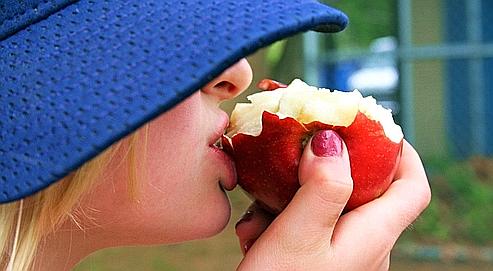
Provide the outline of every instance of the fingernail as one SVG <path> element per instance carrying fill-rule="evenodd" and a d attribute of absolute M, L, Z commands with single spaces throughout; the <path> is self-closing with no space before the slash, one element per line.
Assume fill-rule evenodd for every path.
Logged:
<path fill-rule="evenodd" d="M 269 79 L 263 79 L 257 84 L 257 88 L 261 89 L 259 90 L 268 91 L 275 90 L 279 88 L 284 88 L 288 87 L 288 86 L 282 83 Z"/>
<path fill-rule="evenodd" d="M 243 247 L 243 252 L 245 255 L 254 243 L 256 240 L 257 239 L 252 239 L 247 241 L 246 241 Z"/>
<path fill-rule="evenodd" d="M 239 224 L 244 223 L 250 221 L 253 217 L 254 212 L 251 210 L 247 210 L 249 211 L 246 211 L 244 215 L 240 218 L 240 220 L 236 223 L 235 228 L 237 228 Z"/>
<path fill-rule="evenodd" d="M 342 147 L 343 149 L 342 141 L 338 134 L 331 130 L 320 130 L 313 136 L 311 144 L 312 150 L 315 155 L 321 157 L 342 156 Z"/>

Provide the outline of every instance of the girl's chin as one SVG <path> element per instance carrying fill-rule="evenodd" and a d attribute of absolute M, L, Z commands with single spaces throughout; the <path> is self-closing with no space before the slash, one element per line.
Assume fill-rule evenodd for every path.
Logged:
<path fill-rule="evenodd" d="M 167 228 L 165 234 L 162 229 L 158 232 L 152 231 L 150 228 L 147 232 L 149 236 L 140 235 L 140 237 L 146 240 L 137 241 L 134 245 L 148 245 L 171 244 L 181 243 L 183 242 L 208 238 L 219 234 L 227 226 L 230 219 L 231 209 L 228 201 L 225 200 L 226 203 L 220 203 L 216 202 L 210 205 L 210 208 L 196 208 L 201 211 L 192 213 L 184 214 L 180 221 L 169 228 Z"/>
<path fill-rule="evenodd" d="M 208 201 L 207 200 L 198 206 L 194 206 L 196 210 L 188 210 L 188 212 L 184 212 L 182 217 L 175 220 L 179 222 L 173 226 L 172 234 L 167 236 L 166 243 L 178 243 L 188 241 L 208 238 L 221 233 L 228 224 L 230 220 L 231 212 L 231 208 L 230 203 L 226 196 L 222 194 L 222 197 L 215 198 Z M 194 208 L 189 206 L 188 208 Z"/>
<path fill-rule="evenodd" d="M 198 214 L 196 218 L 197 228 L 199 234 L 200 235 L 193 239 L 198 239 L 211 237 L 218 234 L 223 231 L 228 224 L 231 216 L 231 208 L 230 203 L 226 196 L 224 196 L 221 202 L 215 202 L 215 204 L 210 204 L 211 208 L 207 208 L 202 214 Z"/>

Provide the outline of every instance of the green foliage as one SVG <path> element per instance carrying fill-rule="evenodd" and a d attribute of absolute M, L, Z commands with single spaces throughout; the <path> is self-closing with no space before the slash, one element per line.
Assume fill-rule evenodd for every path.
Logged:
<path fill-rule="evenodd" d="M 493 213 L 490 208 L 493 204 L 493 175 L 487 174 L 481 175 L 477 173 L 487 171 L 491 168 L 491 163 L 481 163 L 483 166 L 474 166 L 473 161 L 458 162 L 446 159 L 435 159 L 426 162 L 428 169 L 432 191 L 432 201 L 430 205 L 414 225 L 413 229 L 404 234 L 403 239 L 413 239 L 417 241 L 432 243 L 454 242 L 458 243 L 484 245 L 493 245 Z M 489 159 L 480 158 L 485 161 Z M 485 166 L 490 168 L 480 168 Z"/>
<path fill-rule="evenodd" d="M 349 24 L 346 30 L 338 35 L 332 35 L 336 42 L 337 47 L 341 48 L 354 47 L 367 47 L 374 38 L 392 35 L 396 37 L 397 27 L 397 12 L 395 0 L 375 0 L 371 1 L 361 0 L 344 1 L 332 0 L 325 0 L 324 2 L 331 6 L 338 8 L 347 14 L 349 18 Z"/>
<path fill-rule="evenodd" d="M 451 235 L 452 227 L 449 223 L 444 223 L 443 219 L 444 211 L 446 212 L 447 210 L 440 201 L 433 199 L 430 204 L 428 208 L 425 212 L 416 222 L 412 227 L 412 230 L 416 237 L 420 237 L 422 239 L 432 238 L 434 240 L 441 242 L 449 240 Z M 422 242 L 426 240 L 414 240 Z"/>
<path fill-rule="evenodd" d="M 267 49 L 266 56 L 266 63 L 269 67 L 269 69 L 271 69 L 277 65 L 281 59 L 282 58 L 286 43 L 286 39 L 276 42 L 268 47 Z"/>

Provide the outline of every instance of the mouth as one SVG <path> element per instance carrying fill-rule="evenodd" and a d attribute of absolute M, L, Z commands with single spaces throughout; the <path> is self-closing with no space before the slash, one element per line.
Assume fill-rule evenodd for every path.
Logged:
<path fill-rule="evenodd" d="M 210 146 L 211 147 L 221 150 L 223 150 L 223 147 L 221 138 L 218 138 L 217 141 Z"/>
<path fill-rule="evenodd" d="M 219 116 L 219 120 L 217 121 L 217 125 L 211 136 L 208 141 L 210 147 L 219 148 L 217 149 L 222 149 L 222 146 L 220 142 L 221 138 L 224 134 L 229 124 L 229 116 L 223 111 L 222 110 Z"/>
<path fill-rule="evenodd" d="M 229 117 L 224 111 L 220 116 L 220 120 L 217 127 L 209 141 L 209 146 L 221 162 L 226 168 L 223 172 L 227 173 L 219 178 L 219 185 L 222 190 L 232 191 L 236 187 L 237 183 L 236 178 L 236 172 L 233 161 L 227 153 L 223 151 L 223 147 L 221 141 L 225 131 L 229 124 Z"/>

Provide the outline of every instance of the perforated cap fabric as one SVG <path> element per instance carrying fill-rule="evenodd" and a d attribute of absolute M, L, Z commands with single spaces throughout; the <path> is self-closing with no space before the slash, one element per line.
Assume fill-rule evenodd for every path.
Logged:
<path fill-rule="evenodd" d="M 314 1 L 302 0 L 222 0 L 218 1 L 132 0 L 128 1 L 106 0 L 83 1 L 37 0 L 0 0 L 0 202 L 5 203 L 33 194 L 68 174 L 118 140 L 186 98 L 240 59 L 273 42 L 294 34 L 312 29 L 327 32 L 341 31 L 347 25 L 347 17 L 339 11 Z"/>

